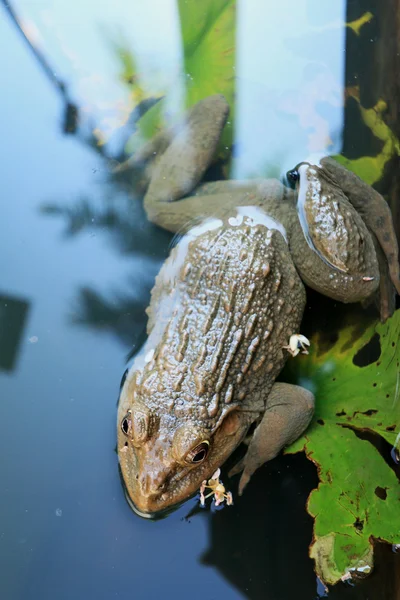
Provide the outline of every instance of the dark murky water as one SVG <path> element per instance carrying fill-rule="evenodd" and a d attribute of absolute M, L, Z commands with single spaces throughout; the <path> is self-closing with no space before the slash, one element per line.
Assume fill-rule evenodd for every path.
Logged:
<path fill-rule="evenodd" d="M 105 159 L 89 145 L 87 136 L 62 133 L 66 95 L 104 131 L 110 131 L 129 105 L 128 87 L 118 79 L 119 66 L 109 44 L 111 34 L 132 47 L 155 95 L 169 86 L 183 68 L 177 10 L 173 0 L 105 3 L 87 0 L 77 3 L 20 0 L 14 6 L 29 37 L 52 67 L 47 73 L 21 36 L 4 6 L 0 4 L 1 76 L 0 146 L 2 187 L 0 313 L 1 340 L 0 357 L 1 409 L 0 426 L 1 485 L 0 502 L 0 597 L 8 600 L 31 599 L 189 598 L 316 599 L 317 582 L 307 552 L 313 525 L 303 506 L 317 480 L 315 468 L 301 456 L 280 457 L 260 470 L 242 500 L 231 509 L 213 513 L 196 510 L 197 500 L 191 500 L 165 520 L 150 523 L 135 516 L 125 502 L 119 478 L 115 448 L 115 420 L 119 383 L 129 351 L 142 340 L 150 288 L 165 255 L 172 237 L 147 223 L 140 202 L 110 178 Z M 283 172 L 311 153 L 328 146 L 330 154 L 341 150 L 345 117 L 340 101 L 345 75 L 346 30 L 341 25 L 346 16 L 346 2 L 327 3 L 281 0 L 271 12 L 270 2 L 238 2 L 235 158 L 231 176 L 240 177 Z M 381 547 L 374 576 L 357 588 L 339 586 L 330 593 L 331 598 L 395 598 L 399 559 Z M 64 206 L 57 218 L 42 213 L 44 204 Z M 361 15 L 371 3 L 349 2 L 350 9 Z M 344 144 L 361 144 L 345 130 Z M 67 88 L 56 87 L 62 79 Z"/>

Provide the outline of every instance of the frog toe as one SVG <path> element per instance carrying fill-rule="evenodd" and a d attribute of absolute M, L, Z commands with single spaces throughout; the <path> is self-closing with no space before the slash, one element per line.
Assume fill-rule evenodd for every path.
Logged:
<path fill-rule="evenodd" d="M 228 475 L 230 478 L 242 472 L 245 467 L 245 462 L 244 458 L 242 458 L 228 473 Z"/>
<path fill-rule="evenodd" d="M 228 473 L 229 477 L 232 477 L 242 472 L 239 482 L 238 489 L 238 495 L 241 496 L 244 490 L 251 478 L 255 471 L 260 465 L 258 464 L 252 468 L 245 456 L 245 457 L 238 462 Z"/>
<path fill-rule="evenodd" d="M 240 497 L 243 493 L 244 489 L 247 485 L 251 477 L 252 473 L 251 473 L 246 469 L 245 469 L 240 479 L 238 489 L 238 494 Z"/>

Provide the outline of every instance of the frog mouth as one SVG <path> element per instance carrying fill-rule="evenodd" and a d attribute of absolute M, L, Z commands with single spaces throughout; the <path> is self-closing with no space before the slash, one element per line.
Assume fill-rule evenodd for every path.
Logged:
<path fill-rule="evenodd" d="M 148 512 L 140 510 L 134 503 L 131 498 L 124 480 L 121 468 L 119 467 L 119 473 L 124 493 L 125 498 L 129 506 L 133 512 L 139 516 L 148 520 L 160 520 L 165 518 L 172 513 L 176 511 L 179 507 L 183 505 L 188 498 L 162 509 L 154 511 Z"/>
<path fill-rule="evenodd" d="M 127 490 L 125 484 L 124 486 L 124 492 L 125 498 L 128 504 L 134 513 L 143 518 L 148 519 L 156 519 L 156 517 L 157 513 L 147 513 L 142 511 L 138 509 L 132 501 Z"/>
<path fill-rule="evenodd" d="M 154 521 L 164 519 L 172 513 L 176 511 L 184 502 L 181 502 L 158 511 L 152 512 L 145 512 L 138 509 L 131 499 L 127 490 L 125 486 L 124 492 L 127 503 L 134 513 L 140 517 L 150 520 Z"/>

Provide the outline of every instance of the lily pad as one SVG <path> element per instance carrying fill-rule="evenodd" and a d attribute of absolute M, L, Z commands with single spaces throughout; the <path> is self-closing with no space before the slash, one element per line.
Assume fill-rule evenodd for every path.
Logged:
<path fill-rule="evenodd" d="M 236 0 L 231 0 L 178 0 L 184 55 L 184 65 L 187 82 L 186 105 L 190 106 L 206 96 L 217 93 L 223 94 L 232 108 L 235 83 L 235 70 Z M 232 141 L 232 129 L 229 122 L 224 131 L 221 142 L 225 146 L 230 145 Z M 231 123 L 234 118 L 231 112 Z"/>
<path fill-rule="evenodd" d="M 330 349 L 322 350 L 321 334 L 316 334 L 312 339 L 310 356 L 292 359 L 285 374 L 295 382 L 312 390 L 316 398 L 316 411 L 312 424 L 304 436 L 286 450 L 290 454 L 304 449 L 308 458 L 317 464 L 320 482 L 317 489 L 313 490 L 308 500 L 307 510 L 314 519 L 314 537 L 309 553 L 315 561 L 317 574 L 326 584 L 333 584 L 353 571 L 366 575 L 373 567 L 373 540 L 382 540 L 394 545 L 400 543 L 400 483 L 395 471 L 398 459 L 400 432 L 400 309 L 385 324 L 374 323 L 357 338 L 354 325 L 340 331 L 338 341 Z"/>

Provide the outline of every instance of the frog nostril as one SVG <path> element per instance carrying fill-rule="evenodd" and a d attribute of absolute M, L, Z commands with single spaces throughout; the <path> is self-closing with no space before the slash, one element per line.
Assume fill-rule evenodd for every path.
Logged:
<path fill-rule="evenodd" d="M 160 495 L 166 491 L 168 481 L 164 477 L 161 481 L 161 477 L 155 478 L 148 474 L 142 473 L 144 474 L 135 474 L 135 479 L 138 483 L 141 493 L 147 496 Z"/>
<path fill-rule="evenodd" d="M 142 474 L 144 475 L 139 475 L 137 479 L 138 481 L 138 485 L 141 491 L 141 493 L 147 496 L 149 495 L 151 488 L 151 481 L 148 475 Z"/>

